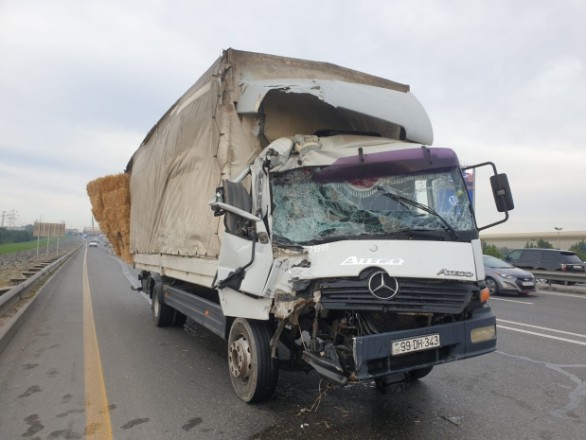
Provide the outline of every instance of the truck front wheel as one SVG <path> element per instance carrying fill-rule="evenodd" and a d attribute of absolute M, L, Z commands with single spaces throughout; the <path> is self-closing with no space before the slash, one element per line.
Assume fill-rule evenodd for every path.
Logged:
<path fill-rule="evenodd" d="M 231 327 L 228 342 L 228 359 L 231 381 L 234 389 L 239 398 L 245 402 L 250 403 L 261 402 L 271 397 L 276 387 L 278 376 L 278 361 L 271 357 L 270 342 L 270 333 L 267 323 L 263 321 L 257 321 L 238 318 L 233 323 Z"/>

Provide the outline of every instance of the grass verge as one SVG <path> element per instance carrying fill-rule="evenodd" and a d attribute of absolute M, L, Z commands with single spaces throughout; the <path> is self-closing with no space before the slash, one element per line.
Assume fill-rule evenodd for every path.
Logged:
<path fill-rule="evenodd" d="M 0 255 L 8 254 L 26 250 L 35 249 L 39 246 L 39 250 L 47 249 L 47 243 L 49 240 L 49 246 L 56 245 L 57 243 L 57 238 L 43 238 L 37 241 L 37 239 L 25 242 L 0 244 Z"/>

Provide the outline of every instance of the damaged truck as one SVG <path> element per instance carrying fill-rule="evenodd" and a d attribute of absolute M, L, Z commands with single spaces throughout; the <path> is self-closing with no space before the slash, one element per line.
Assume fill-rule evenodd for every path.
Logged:
<path fill-rule="evenodd" d="M 236 395 L 245 402 L 260 402 L 273 396 L 280 367 L 310 369 L 337 385 L 369 380 L 380 386 L 423 378 L 436 365 L 489 353 L 496 348 L 496 320 L 489 307 L 479 230 L 506 221 L 513 204 L 506 174 L 499 174 L 492 161 L 464 168 L 452 148 L 432 148 L 433 132 L 427 113 L 406 85 L 332 64 L 228 49 L 152 128 L 121 174 L 97 179 L 87 185 L 95 216 L 118 254 L 140 271 L 140 289 L 152 298 L 152 315 L 156 326 L 182 325 L 187 317 L 226 340 L 229 377 Z M 485 183 L 494 197 L 498 221 L 479 227 L 466 177 L 479 166 L 486 166 L 491 175 Z"/>

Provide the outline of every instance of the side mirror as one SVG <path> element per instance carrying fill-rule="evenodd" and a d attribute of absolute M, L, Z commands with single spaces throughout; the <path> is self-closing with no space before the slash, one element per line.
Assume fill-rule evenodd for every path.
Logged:
<path fill-rule="evenodd" d="M 250 212 L 252 207 L 252 200 L 250 195 L 240 182 L 234 182 L 226 180 L 223 187 L 217 188 L 215 197 L 208 203 L 216 216 L 226 215 L 224 219 L 226 231 L 234 234 L 243 236 L 248 234 L 248 228 L 249 222 L 262 222 L 262 219 L 254 215 Z"/>
<path fill-rule="evenodd" d="M 478 231 L 480 231 L 507 221 L 509 217 L 509 211 L 514 210 L 514 203 L 510 189 L 507 175 L 503 173 L 498 173 L 493 162 L 486 162 L 479 164 L 462 168 L 462 170 L 474 169 L 486 166 L 492 167 L 493 175 L 490 176 L 490 182 L 496 206 L 498 212 L 504 213 L 504 218 L 500 220 L 478 228 Z"/>
<path fill-rule="evenodd" d="M 507 175 L 503 173 L 499 173 L 501 174 L 496 174 L 490 177 L 490 181 L 492 189 L 493 195 L 498 212 L 505 212 L 510 211 L 514 209 L 514 204 L 512 196 L 510 189 Z"/>

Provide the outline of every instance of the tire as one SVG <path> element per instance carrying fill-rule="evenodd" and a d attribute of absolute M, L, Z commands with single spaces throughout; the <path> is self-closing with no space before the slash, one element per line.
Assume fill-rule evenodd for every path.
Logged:
<path fill-rule="evenodd" d="M 159 327 L 173 326 L 175 319 L 175 310 L 164 303 L 163 284 L 160 282 L 155 282 L 153 289 L 151 306 L 152 316 L 156 326 Z"/>
<path fill-rule="evenodd" d="M 486 285 L 489 289 L 490 294 L 491 296 L 496 295 L 499 293 L 498 288 L 498 286 L 496 282 L 493 278 L 489 277 L 488 276 L 485 280 Z"/>
<path fill-rule="evenodd" d="M 278 360 L 271 357 L 270 340 L 270 334 L 267 322 L 237 318 L 231 326 L 228 341 L 228 360 L 230 376 L 233 388 L 237 396 L 246 403 L 256 403 L 266 400 L 271 397 L 276 387 L 278 376 Z"/>
<path fill-rule="evenodd" d="M 433 370 L 433 366 L 429 366 L 431 367 L 427 367 L 419 369 L 413 370 L 409 372 L 410 380 L 417 380 L 421 379 L 426 376 Z"/>
<path fill-rule="evenodd" d="M 182 313 L 176 310 L 174 310 L 174 316 L 173 325 L 177 327 L 183 327 L 186 321 L 187 317 Z"/>

